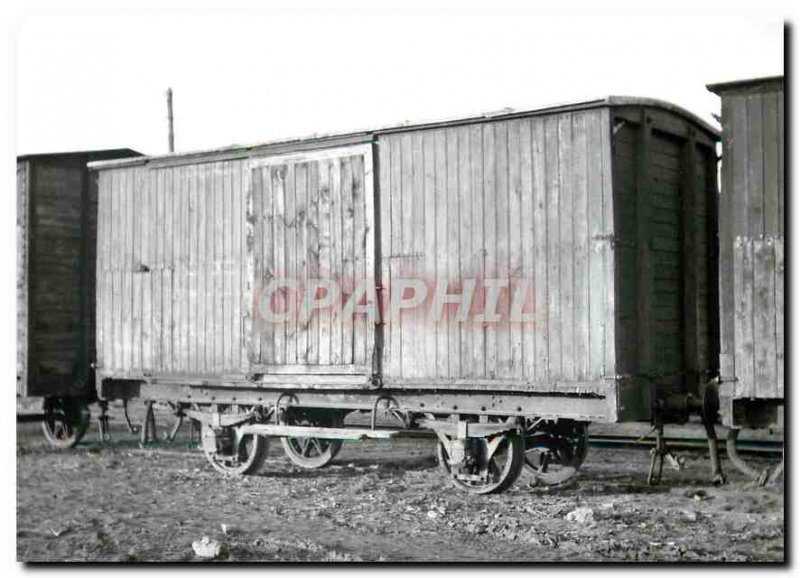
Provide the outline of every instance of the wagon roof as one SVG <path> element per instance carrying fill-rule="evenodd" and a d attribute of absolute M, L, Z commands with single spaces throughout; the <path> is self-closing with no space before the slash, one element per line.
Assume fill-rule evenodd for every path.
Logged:
<path fill-rule="evenodd" d="M 98 161 L 106 159 L 117 159 L 144 156 L 140 152 L 127 148 L 118 148 L 114 149 L 105 149 L 74 151 L 24 154 L 17 157 L 17 161 L 36 160 L 46 160 L 69 159 L 83 157 L 88 157 L 94 161 Z"/>
<path fill-rule="evenodd" d="M 724 82 L 708 84 L 707 89 L 717 94 L 737 90 L 745 90 L 755 88 L 778 86 L 783 86 L 784 77 L 782 76 L 775 76 L 746 79 Z"/>
<path fill-rule="evenodd" d="M 553 105 L 522 111 L 513 111 L 506 109 L 500 111 L 433 121 L 398 124 L 368 129 L 334 133 L 308 135 L 303 137 L 293 137 L 246 145 L 231 145 L 217 148 L 115 160 L 97 161 L 89 164 L 90 169 L 99 169 L 130 165 L 143 164 L 153 161 L 188 160 L 195 159 L 199 161 L 206 157 L 221 155 L 248 156 L 252 154 L 267 153 L 274 148 L 284 148 L 296 144 L 325 146 L 327 142 L 339 139 L 349 139 L 367 141 L 376 135 L 410 131 L 450 127 L 479 122 L 506 120 L 604 107 L 641 106 L 663 109 L 682 116 L 706 132 L 714 139 L 718 139 L 720 134 L 719 130 L 693 113 L 677 105 L 662 100 L 643 97 L 617 96 L 608 96 L 604 98 L 574 103 Z"/>

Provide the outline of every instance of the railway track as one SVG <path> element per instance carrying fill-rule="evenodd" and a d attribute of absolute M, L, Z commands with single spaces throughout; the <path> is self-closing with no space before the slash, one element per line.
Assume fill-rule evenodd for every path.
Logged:
<path fill-rule="evenodd" d="M 641 436 L 602 434 L 589 434 L 589 446 L 595 448 L 627 448 L 648 450 L 655 446 L 655 439 Z M 779 455 L 783 450 L 783 442 L 776 440 L 738 438 L 737 446 L 740 453 L 747 454 Z M 138 447 L 138 442 L 126 429 L 114 428 L 111 440 L 103 442 L 99 440 L 96 432 L 90 433 L 77 447 L 91 447 L 99 443 L 112 447 Z M 707 451 L 707 440 L 701 437 L 673 436 L 665 438 L 666 446 L 673 449 Z M 427 431 L 410 430 L 403 432 L 402 437 L 422 439 L 436 439 L 436 434 Z M 165 448 L 185 446 L 188 440 L 184 437 L 171 442 L 159 441 L 146 445 L 154 448 L 161 447 Z M 40 421 L 34 418 L 18 416 L 18 422 L 22 423 Z"/>

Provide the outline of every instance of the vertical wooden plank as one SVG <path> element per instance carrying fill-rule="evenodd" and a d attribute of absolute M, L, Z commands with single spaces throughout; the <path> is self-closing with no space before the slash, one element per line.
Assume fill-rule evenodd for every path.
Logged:
<path fill-rule="evenodd" d="M 225 323 L 224 283 L 225 263 L 225 232 L 226 220 L 224 199 L 226 195 L 225 163 L 219 162 L 215 163 L 215 210 L 214 245 L 215 249 L 214 278 L 214 326 L 215 340 L 214 355 L 214 370 L 217 374 L 224 370 L 224 351 L 227 334 Z"/>
<path fill-rule="evenodd" d="M 135 205 L 133 196 L 135 169 L 125 169 L 125 242 L 123 266 L 124 276 L 124 295 L 123 312 L 124 320 L 123 361 L 122 367 L 126 373 L 132 370 L 133 363 L 133 347 L 134 335 L 133 306 L 135 297 L 133 288 L 133 256 L 135 237 L 134 221 L 135 215 Z"/>
<path fill-rule="evenodd" d="M 257 242 L 255 231 L 255 222 L 258 217 L 254 207 L 254 187 L 252 183 L 253 173 L 250 162 L 243 160 L 240 164 L 241 189 L 243 198 L 241 221 L 242 226 L 241 237 L 241 249 L 243 256 L 241 267 L 241 275 L 242 289 L 241 296 L 242 320 L 240 362 L 241 370 L 249 372 L 253 363 L 257 358 L 255 352 L 260 350 L 260 338 L 257 339 L 253 329 L 258 325 L 257 311 L 254 307 L 256 285 L 259 281 L 255 273 L 255 260 L 254 249 Z"/>
<path fill-rule="evenodd" d="M 345 306 L 355 291 L 355 278 L 360 275 L 357 271 L 357 265 L 359 261 L 359 252 L 356 245 L 355 212 L 356 214 L 355 202 L 361 198 L 358 193 L 359 183 L 359 176 L 354 174 L 354 170 L 357 166 L 363 172 L 363 165 L 356 161 L 364 158 L 360 155 L 343 157 L 342 162 L 342 204 L 341 209 L 342 235 L 342 277 L 340 284 L 342 292 L 341 307 Z M 342 341 L 343 345 L 342 364 L 356 364 L 356 322 L 353 316 L 346 317 L 342 316 Z"/>
<path fill-rule="evenodd" d="M 343 235 L 342 224 L 342 157 L 329 160 L 331 173 L 330 181 L 331 189 L 330 213 L 331 223 L 331 264 L 330 273 L 328 278 L 334 280 L 334 284 L 339 284 L 342 277 L 342 239 Z M 338 302 L 334 302 L 334 304 L 328 308 L 329 312 L 331 337 L 331 352 L 330 363 L 337 365 L 342 364 L 343 354 L 343 336 L 341 310 Z"/>
<path fill-rule="evenodd" d="M 165 350 L 166 370 L 170 373 L 175 373 L 177 369 L 176 364 L 176 340 L 177 336 L 176 323 L 178 312 L 176 293 L 177 286 L 176 273 L 176 256 L 177 240 L 176 213 L 175 201 L 179 191 L 180 182 L 174 168 L 165 170 L 166 175 L 165 192 L 165 259 L 166 263 L 165 298 L 165 305 L 164 320 L 166 325 L 165 332 Z"/>
<path fill-rule="evenodd" d="M 395 270 L 401 278 L 413 278 L 413 259 L 409 258 L 413 254 L 414 242 L 414 208 L 412 136 L 407 133 L 399 136 L 399 173 L 395 189 L 400 197 L 401 213 L 399 226 L 400 240 L 400 253 L 394 264 Z M 416 328 L 414 312 L 405 309 L 400 312 L 399 329 L 400 356 L 399 360 L 400 374 L 403 378 L 413 377 L 415 360 L 414 336 Z"/>
<path fill-rule="evenodd" d="M 446 276 L 449 294 L 458 282 L 460 275 L 459 266 L 460 262 L 459 249 L 459 208 L 458 133 L 457 129 L 446 129 L 446 157 L 445 161 L 447 182 L 446 194 L 447 200 L 446 223 Z M 448 341 L 448 368 L 447 377 L 454 379 L 461 375 L 460 342 L 460 327 L 453 312 L 455 308 L 450 304 L 446 309 Z"/>
<path fill-rule="evenodd" d="M 382 265 L 380 247 L 376 235 L 380 235 L 381 230 L 375 216 L 381 211 L 381 202 L 375 195 L 375 183 L 376 179 L 373 153 L 375 149 L 374 145 L 370 145 L 365 148 L 364 155 L 355 162 L 358 169 L 354 173 L 360 176 L 358 189 L 364 205 L 363 251 L 364 257 L 364 278 L 369 279 L 371 284 L 378 284 L 383 283 L 381 276 Z M 381 320 L 375 319 L 373 324 L 364 317 L 363 321 L 365 340 L 365 363 L 370 365 L 374 374 L 380 375 L 382 364 L 380 357 L 383 353 L 379 349 L 383 342 L 383 326 L 377 324 Z"/>
<path fill-rule="evenodd" d="M 402 256 L 398 261 L 398 269 L 401 276 L 407 279 L 416 279 L 418 270 L 416 255 L 421 220 L 417 220 L 422 213 L 419 184 L 422 168 L 418 165 L 421 143 L 419 133 L 403 134 L 400 141 L 401 174 L 400 191 L 403 212 L 401 229 L 402 247 Z M 418 310 L 403 310 L 401 320 L 401 348 L 402 352 L 401 369 L 404 378 L 420 377 L 420 367 L 425 367 L 425 358 L 420 356 L 423 352 L 418 349 L 418 339 L 422 336 L 419 326 Z"/>
<path fill-rule="evenodd" d="M 606 239 L 604 246 L 604 262 L 605 312 L 604 342 L 605 360 L 601 376 L 605 377 L 617 374 L 616 359 L 616 325 L 617 307 L 615 303 L 615 293 L 616 287 L 614 271 L 615 271 L 616 258 L 613 241 L 616 228 L 614 218 L 614 193 L 612 153 L 611 134 L 612 129 L 610 109 L 601 109 L 600 130 L 602 159 L 603 235 Z"/>
<path fill-rule="evenodd" d="M 426 233 L 424 228 L 426 215 L 425 180 L 424 135 L 418 131 L 412 134 L 412 160 L 413 220 L 412 251 L 414 258 L 409 260 L 411 274 L 416 279 L 425 280 L 426 270 L 424 258 L 427 249 L 424 244 Z M 413 311 L 414 327 L 414 338 L 412 343 L 415 353 L 412 368 L 414 377 L 427 377 L 426 370 L 430 353 L 424 345 L 429 326 L 426 317 L 427 312 L 423 306 Z M 429 292 L 433 289 L 427 283 Z"/>
<path fill-rule="evenodd" d="M 534 381 L 542 383 L 550 374 L 549 364 L 550 356 L 549 331 L 549 282 L 548 277 L 549 269 L 550 243 L 548 239 L 548 229 L 550 210 L 548 203 L 548 185 L 545 120 L 535 117 L 531 122 L 531 140 L 533 180 L 533 213 L 530 217 L 533 223 L 533 253 L 534 263 L 533 302 L 535 315 L 534 330 L 534 345 L 536 360 L 534 371 Z"/>
<path fill-rule="evenodd" d="M 585 138 L 586 172 L 586 194 L 589 242 L 588 267 L 588 305 L 589 343 L 587 377 L 598 379 L 603 378 L 605 357 L 605 283 L 615 284 L 606 276 L 604 256 L 609 249 L 609 239 L 604 237 L 604 215 L 606 211 L 603 187 L 603 144 L 602 134 L 605 128 L 599 112 L 595 111 L 586 114 Z"/>
<path fill-rule="evenodd" d="M 592 210 L 588 203 L 588 193 L 587 174 L 588 170 L 587 129 L 587 119 L 594 112 L 577 112 L 572 115 L 573 146 L 572 151 L 573 162 L 572 169 L 573 223 L 574 262 L 573 267 L 574 353 L 575 377 L 580 380 L 588 380 L 590 376 L 589 367 L 590 341 L 590 295 L 591 289 L 588 283 L 590 261 L 589 244 L 590 214 Z"/>
<path fill-rule="evenodd" d="M 218 184 L 216 167 L 214 163 L 208 163 L 206 169 L 206 193 L 205 248 L 206 254 L 204 307 L 205 333 L 205 344 L 204 351 L 206 372 L 211 373 L 215 372 L 215 346 L 216 338 L 215 315 L 215 296 L 216 224 L 218 213 L 215 200 Z"/>
<path fill-rule="evenodd" d="M 563 378 L 562 366 L 562 341 L 563 325 L 561 315 L 561 301 L 562 289 L 559 245 L 561 241 L 561 213 L 560 148 L 559 119 L 554 116 L 545 118 L 545 147 L 547 206 L 547 249 L 548 307 L 549 379 Z"/>
<path fill-rule="evenodd" d="M 637 203 L 636 212 L 637 228 L 637 279 L 636 283 L 637 293 L 637 360 L 639 373 L 644 376 L 650 376 L 653 369 L 653 352 L 652 343 L 653 325 L 652 321 L 653 299 L 653 270 L 651 248 L 652 231 L 650 226 L 652 210 L 652 185 L 650 180 L 652 128 L 646 110 L 642 108 L 636 156 L 636 179 Z"/>
<path fill-rule="evenodd" d="M 287 259 L 286 222 L 287 218 L 286 209 L 286 181 L 289 176 L 286 165 L 279 165 L 270 168 L 272 187 L 274 197 L 273 204 L 273 245 L 274 275 L 278 278 L 286 277 L 288 264 Z M 275 341 L 274 364 L 285 364 L 287 357 L 286 353 L 288 322 L 284 321 L 275 325 L 274 339 Z M 277 310 L 284 311 L 288 304 L 285 298 L 281 298 L 276 306 Z"/>
<path fill-rule="evenodd" d="M 173 343 L 174 371 L 181 373 L 185 371 L 184 356 L 185 349 L 184 344 L 185 325 L 184 308 L 184 241 L 186 233 L 183 217 L 186 210 L 185 198 L 187 185 L 186 175 L 187 167 L 183 166 L 171 169 L 175 183 L 171 197 L 173 228 L 172 254 L 173 258 L 173 291 L 172 295 L 173 311 L 173 328 L 174 334 Z"/>
<path fill-rule="evenodd" d="M 259 170 L 260 188 L 257 193 L 261 198 L 262 211 L 261 224 L 261 244 L 263 248 L 263 268 L 261 282 L 261 290 L 266 289 L 269 283 L 281 274 L 277 271 L 275 226 L 276 216 L 275 206 L 277 201 L 272 167 L 264 167 Z M 262 320 L 261 345 L 261 364 L 272 364 L 277 363 L 277 349 L 276 335 L 281 329 L 278 323 Z M 264 305 L 278 307 L 278 298 L 273 296 L 273 305 Z"/>
<path fill-rule="evenodd" d="M 234 317 L 232 304 L 232 275 L 233 263 L 232 248 L 234 227 L 233 222 L 233 169 L 231 160 L 222 164 L 224 177 L 222 234 L 223 248 L 223 256 L 221 269 L 222 275 L 222 305 L 223 349 L 221 357 L 221 370 L 228 373 L 233 367 L 232 357 L 233 353 L 233 332 L 235 328 L 233 324 Z"/>
<path fill-rule="evenodd" d="M 251 348 L 250 356 L 254 363 L 259 364 L 264 362 L 262 346 L 265 323 L 263 316 L 266 305 L 263 300 L 263 294 L 266 283 L 266 253 L 264 245 L 264 235 L 265 219 L 263 185 L 264 168 L 258 167 L 252 169 L 251 183 L 252 223 L 252 245 L 253 281 L 254 291 Z"/>
<path fill-rule="evenodd" d="M 775 339 L 776 343 L 775 350 L 776 367 L 775 392 L 776 397 L 783 398 L 785 394 L 784 385 L 784 366 L 785 362 L 784 351 L 785 342 L 784 329 L 784 241 L 782 237 L 775 241 Z"/>
<path fill-rule="evenodd" d="M 180 221 L 181 234 L 180 239 L 181 246 L 179 263 L 180 279 L 180 318 L 182 322 L 180 350 L 179 356 L 181 373 L 197 374 L 194 363 L 196 350 L 194 339 L 195 309 L 194 311 L 195 279 L 193 270 L 194 264 L 194 241 L 196 234 L 196 219 L 195 200 L 197 180 L 197 165 L 187 165 L 181 175 L 182 186 L 177 208 Z"/>
<path fill-rule="evenodd" d="M 210 258 L 208 250 L 208 224 L 210 219 L 209 209 L 210 175 L 209 165 L 198 165 L 197 213 L 198 217 L 197 228 L 197 252 L 198 250 L 196 313 L 197 347 L 195 365 L 199 374 L 208 371 L 207 358 L 208 335 L 207 330 L 207 319 L 208 265 Z"/>
<path fill-rule="evenodd" d="M 483 124 L 476 124 L 470 128 L 470 155 L 472 202 L 471 206 L 472 214 L 472 230 L 470 234 L 473 240 L 472 272 L 477 282 L 473 302 L 473 310 L 469 319 L 469 329 L 472 338 L 471 369 L 471 377 L 480 378 L 485 377 L 486 373 L 485 346 L 485 333 L 482 323 L 477 322 L 475 318 L 478 311 L 482 310 L 482 286 L 485 275 L 484 196 L 483 149 Z M 428 226 L 426 221 L 426 232 Z"/>
<path fill-rule="evenodd" d="M 496 324 L 496 343 L 497 347 L 496 378 L 510 378 L 512 374 L 511 343 L 509 317 L 508 282 L 510 277 L 509 256 L 510 240 L 509 229 L 510 225 L 509 210 L 509 163 L 508 122 L 500 122 L 495 124 L 495 178 L 494 201 L 496 213 L 495 230 L 496 243 L 495 248 L 495 253 L 497 277 L 507 284 L 501 291 L 497 309 L 499 319 Z"/>
<path fill-rule="evenodd" d="M 734 288 L 731 282 L 735 275 L 733 253 L 734 234 L 733 229 L 733 221 L 734 200 L 736 192 L 734 185 L 734 175 L 736 148 L 731 138 L 722 140 L 723 158 L 730 159 L 722 164 L 722 185 L 719 197 L 719 276 L 720 352 L 720 377 L 723 382 L 731 380 L 735 377 L 733 364 L 735 347 L 735 307 Z M 723 134 L 731 134 L 735 129 L 733 99 L 725 98 L 722 103 Z"/>
<path fill-rule="evenodd" d="M 31 161 L 17 161 L 16 199 L 17 207 L 16 217 L 17 265 L 16 295 L 17 317 L 17 395 L 25 397 L 28 393 L 29 357 L 32 333 L 29 332 L 31 296 L 30 291 L 30 264 L 31 220 Z M 108 303 L 104 301 L 105 273 L 97 286 L 98 303 L 104 308 Z M 102 319 L 98 319 L 96 330 L 98 343 L 103 343 L 102 338 L 104 334 Z M 103 367 L 104 358 L 102 351 L 98 351 L 98 364 Z M 100 265 L 105 266 L 104 255 L 98 254 Z M 98 234 L 103 231 L 103 224 L 98 222 Z M 98 279 L 102 270 L 98 266 Z"/>
<path fill-rule="evenodd" d="M 198 173 L 198 166 L 194 165 L 189 168 L 187 176 L 188 181 L 187 216 L 187 271 L 186 275 L 187 291 L 186 301 L 187 329 L 188 333 L 186 358 L 187 370 L 194 374 L 198 373 L 197 349 L 198 345 L 197 318 L 197 299 L 198 237 L 199 228 L 197 202 L 199 182 Z"/>
<path fill-rule="evenodd" d="M 763 129 L 762 96 L 757 94 L 746 96 L 747 140 L 746 146 L 754 154 L 748 154 L 747 220 L 748 226 L 746 233 L 754 239 L 764 234 L 764 166 L 763 148 L 764 144 Z"/>
<path fill-rule="evenodd" d="M 392 343 L 392 320 L 389 315 L 388 302 L 392 281 L 392 233 L 394 226 L 395 207 L 392 195 L 392 137 L 381 138 L 378 143 L 379 189 L 380 198 L 381 270 L 381 299 L 384 307 L 383 328 L 383 370 L 389 375 L 394 375 Z"/>
<path fill-rule="evenodd" d="M 103 340 L 103 314 L 105 309 L 104 296 L 105 272 L 105 263 L 104 246 L 107 242 L 104 220 L 104 208 L 100 204 L 101 200 L 103 181 L 98 173 L 94 171 L 89 171 L 88 178 L 93 181 L 97 191 L 96 235 L 97 243 L 95 257 L 95 321 L 94 334 L 88 337 L 95 340 L 95 360 L 97 369 L 102 369 L 104 360 L 102 348 Z M 27 245 L 26 231 L 19 229 L 24 222 L 27 228 L 27 193 L 20 192 L 20 169 L 22 168 L 18 161 L 17 171 L 17 279 L 17 375 L 24 380 L 26 371 L 22 356 L 27 345 L 26 323 L 22 323 L 27 308 L 24 302 L 20 284 L 22 279 L 27 275 L 26 255 Z M 20 389 L 24 384 L 17 383 L 17 395 L 24 395 L 24 391 Z M 93 263 L 89 262 L 90 268 Z"/>
<path fill-rule="evenodd" d="M 390 178 L 391 194 L 391 251 L 388 255 L 390 262 L 392 283 L 403 276 L 402 258 L 397 258 L 403 253 L 404 213 L 403 208 L 404 200 L 402 193 L 402 143 L 399 137 L 391 137 L 391 144 Z M 389 314 L 388 321 L 390 329 L 391 355 L 390 369 L 394 377 L 402 377 L 402 361 L 403 357 L 402 338 L 402 319 Z M 391 285 L 387 297 L 390 302 L 395 288 Z"/>
<path fill-rule="evenodd" d="M 327 278 L 331 275 L 332 267 L 332 233 L 331 229 L 332 193 L 332 168 L 329 160 L 318 161 L 319 171 L 319 188 L 318 192 L 319 206 L 319 248 L 320 260 L 319 277 Z M 319 363 L 323 365 L 331 364 L 332 354 L 331 313 L 329 307 L 324 310 L 314 312 L 314 316 L 318 319 L 319 327 Z"/>
<path fill-rule="evenodd" d="M 736 296 L 737 341 L 736 362 L 737 380 L 736 387 L 736 397 L 756 395 L 755 381 L 755 351 L 753 317 L 754 264 L 753 259 L 753 241 L 739 237 L 735 246 L 735 256 L 737 273 Z"/>
<path fill-rule="evenodd" d="M 241 188 L 241 160 L 231 162 L 232 183 L 231 216 L 232 223 L 231 252 L 231 264 L 230 268 L 231 284 L 230 306 L 232 311 L 231 330 L 231 352 L 230 367 L 232 371 L 237 372 L 243 371 L 241 363 L 242 319 L 241 297 L 242 293 L 241 270 L 243 256 L 242 247 L 242 204 L 244 200 L 244 195 Z"/>
<path fill-rule="evenodd" d="M 784 232 L 784 196 L 785 170 L 784 157 L 785 153 L 784 126 L 784 91 L 781 90 L 778 97 L 778 119 L 777 123 L 778 135 L 778 210 L 779 215 L 778 226 L 779 235 L 783 236 Z"/>
<path fill-rule="evenodd" d="M 764 229 L 764 235 L 780 235 L 779 218 L 779 181 L 782 177 L 779 166 L 780 162 L 779 155 L 779 142 L 778 93 L 766 93 L 762 95 L 763 159 Z"/>
<path fill-rule="evenodd" d="M 97 332 L 99 365 L 102 370 L 107 370 L 113 367 L 113 312 L 112 307 L 113 295 L 112 291 L 113 285 L 112 254 L 111 250 L 114 242 L 115 229 L 112 217 L 114 200 L 113 191 L 113 181 L 114 171 L 101 171 L 98 175 L 98 217 L 99 221 L 98 240 L 98 252 L 100 256 L 98 267 L 98 311 L 100 315 Z"/>
<path fill-rule="evenodd" d="M 497 251 L 498 239 L 498 211 L 496 201 L 496 154 L 497 150 L 496 127 L 494 123 L 484 124 L 483 137 L 483 194 L 485 261 L 485 274 L 487 280 L 497 280 L 501 274 L 499 267 Z M 488 379 L 494 379 L 498 374 L 498 342 L 503 336 L 498 337 L 498 326 L 496 322 L 484 322 L 484 339 L 485 349 L 484 354 L 486 370 L 484 375 Z M 483 312 L 485 316 L 489 316 L 493 313 L 485 310 L 491 306 L 487 303 Z"/>
<path fill-rule="evenodd" d="M 137 373 L 141 373 L 142 368 L 143 306 L 143 288 L 145 275 L 141 268 L 144 263 L 145 232 L 144 225 L 144 215 L 142 209 L 144 176 L 141 168 L 137 166 L 134 170 L 133 192 L 134 232 L 134 252 L 132 266 L 133 273 L 132 277 L 134 286 L 132 307 L 133 311 L 134 326 L 132 356 L 132 370 Z"/>
<path fill-rule="evenodd" d="M 559 162 L 559 213 L 560 241 L 559 245 L 560 305 L 562 374 L 565 379 L 573 380 L 576 378 L 575 347 L 576 335 L 574 321 L 575 300 L 573 282 L 573 274 L 575 251 L 573 233 L 575 225 L 574 220 L 574 201 L 571 176 L 574 172 L 574 165 L 572 123 L 572 114 L 560 115 L 558 120 L 559 146 L 558 150 Z"/>
<path fill-rule="evenodd" d="M 130 293 L 126 285 L 127 278 L 126 274 L 127 258 L 128 217 L 127 188 L 128 172 L 125 168 L 119 171 L 117 194 L 119 198 L 119 231 L 116 263 L 118 267 L 117 280 L 117 285 L 115 292 L 118 297 L 117 310 L 118 329 L 117 348 L 115 352 L 115 368 L 123 373 L 127 368 L 127 349 L 128 343 L 127 334 L 128 324 L 126 314 L 130 309 L 126 305 L 130 298 Z"/>
<path fill-rule="evenodd" d="M 321 238 L 320 185 L 320 164 L 312 161 L 308 166 L 308 262 L 308 279 L 315 279 L 320 277 L 321 257 Z M 320 329 L 319 316 L 315 315 L 308 320 L 308 352 L 307 356 L 309 363 L 318 363 L 320 359 Z"/>
<path fill-rule="evenodd" d="M 699 256 L 696 217 L 699 209 L 697 205 L 696 178 L 697 152 L 693 129 L 689 128 L 690 133 L 682 148 L 682 174 L 680 188 L 681 210 L 680 232 L 681 246 L 681 261 L 680 274 L 682 281 L 682 344 L 683 370 L 690 375 L 697 375 L 704 369 L 700 365 L 699 351 L 700 303 L 698 273 L 705 260 L 705 255 Z"/>
<path fill-rule="evenodd" d="M 776 372 L 776 358 L 775 293 L 776 289 L 775 282 L 776 275 L 775 242 L 773 236 L 762 239 L 754 239 L 754 278 L 753 311 L 754 363 L 755 395 L 760 398 L 772 398 L 775 394 L 777 377 Z"/>
<path fill-rule="evenodd" d="M 523 314 L 536 316 L 535 301 L 536 288 L 535 269 L 534 190 L 533 159 L 531 119 L 519 120 L 519 153 L 520 165 L 519 172 L 520 202 L 520 255 L 522 268 L 520 277 L 527 286 L 524 298 Z M 520 327 L 522 338 L 522 358 L 524 362 L 521 377 L 527 381 L 535 381 L 537 360 L 535 347 L 536 337 L 536 321 L 522 323 Z"/>
<path fill-rule="evenodd" d="M 162 192 L 163 188 L 162 177 L 163 171 L 156 169 L 149 169 L 149 176 L 152 193 L 152 207 L 151 212 L 153 221 L 152 225 L 153 243 L 153 262 L 151 268 L 152 300 L 152 320 L 151 327 L 152 335 L 151 339 L 153 360 L 151 369 L 154 373 L 162 371 L 162 307 L 163 297 L 162 293 L 163 261 Z"/>
<path fill-rule="evenodd" d="M 437 259 L 436 248 L 436 198 L 437 194 L 436 183 L 435 132 L 425 131 L 422 136 L 424 220 L 422 224 L 423 232 L 425 261 L 422 266 L 431 292 L 435 289 L 436 282 L 436 263 Z M 437 375 L 437 326 L 433 320 L 423 320 L 424 327 L 423 336 L 424 348 L 426 352 L 421 369 L 425 376 L 433 377 Z"/>
<path fill-rule="evenodd" d="M 123 302 L 125 297 L 124 288 L 125 240 L 126 231 L 125 174 L 124 168 L 114 172 L 114 179 L 113 194 L 115 198 L 114 208 L 117 212 L 112 216 L 115 225 L 114 262 L 112 266 L 114 270 L 113 293 L 113 340 L 114 344 L 113 359 L 113 367 L 119 371 L 124 370 L 124 361 L 123 357 L 124 345 L 124 333 Z"/>
<path fill-rule="evenodd" d="M 155 368 L 154 347 L 154 338 L 156 334 L 154 327 L 154 301 L 157 297 L 154 293 L 155 284 L 154 280 L 157 273 L 156 261 L 157 257 L 156 245 L 158 240 L 155 215 L 156 185 L 152 170 L 148 168 L 143 168 L 145 185 L 144 198 L 145 235 L 148 239 L 144 257 L 148 271 L 145 276 L 143 312 L 145 326 L 143 338 L 143 369 L 152 374 Z"/>
<path fill-rule="evenodd" d="M 282 224 L 285 236 L 285 271 L 284 275 L 287 279 L 296 280 L 298 275 L 298 244 L 296 198 L 296 163 L 286 163 L 285 168 L 284 192 L 285 198 L 285 212 Z M 297 333 L 297 315 L 290 315 L 286 325 L 286 339 L 284 364 L 296 364 L 298 344 Z M 286 307 L 292 308 L 292 300 L 290 297 L 286 303 Z"/>
<path fill-rule="evenodd" d="M 295 279 L 299 285 L 304 286 L 308 283 L 308 228 L 307 185 L 308 163 L 297 163 L 294 168 L 295 233 L 296 237 L 296 262 Z M 296 333 L 296 363 L 308 364 L 308 323 L 295 315 Z M 301 305 L 298 301 L 297 308 Z"/>
<path fill-rule="evenodd" d="M 375 274 L 373 270 L 367 268 L 367 252 L 374 253 L 374 246 L 367 247 L 367 221 L 364 188 L 366 178 L 365 155 L 359 155 L 351 158 L 351 177 L 352 194 L 350 203 L 352 207 L 353 251 L 353 290 L 360 283 L 374 282 Z M 365 314 L 354 315 L 352 322 L 353 344 L 353 363 L 358 366 L 368 366 L 371 362 L 371 356 L 367 349 L 367 336 L 375 331 L 373 326 L 369 324 Z"/>
<path fill-rule="evenodd" d="M 476 279 L 476 272 L 474 266 L 475 250 L 474 246 L 476 239 L 474 226 L 472 221 L 474 204 L 472 186 L 471 163 L 471 135 L 469 126 L 458 128 L 458 154 L 459 234 L 459 277 L 458 284 L 463 300 L 464 281 L 468 279 Z M 463 378 L 475 375 L 473 352 L 474 329 L 469 318 L 465 321 L 458 321 L 460 340 L 459 347 L 460 369 L 458 377 Z M 423 341 L 420 336 L 416 341 L 418 349 Z M 454 315 L 458 314 L 454 308 Z M 421 190 L 422 184 L 417 187 Z"/>
<path fill-rule="evenodd" d="M 749 216 L 748 206 L 750 201 L 750 173 L 748 169 L 750 159 L 748 143 L 749 139 L 748 103 L 746 95 L 733 97 L 732 134 L 736 134 L 738 138 L 734 141 L 733 168 L 731 204 L 729 225 L 732 230 L 734 273 L 737 279 L 734 291 L 734 364 L 736 380 L 735 385 L 735 397 L 748 396 L 752 390 L 753 360 L 752 355 L 747 356 L 744 352 L 745 345 L 744 341 L 746 328 L 752 325 L 752 315 L 745 320 L 746 311 L 752 312 L 751 305 L 744 301 L 748 300 L 747 287 L 752 287 L 752 275 L 750 275 L 750 283 L 746 285 L 745 255 L 748 251 L 746 244 L 749 232 L 748 220 Z"/>
<path fill-rule="evenodd" d="M 517 380 L 521 380 L 525 378 L 524 340 L 522 327 L 519 321 L 510 319 L 512 305 L 515 291 L 521 290 L 523 277 L 522 247 L 521 242 L 523 237 L 521 213 L 522 209 L 521 172 L 521 144 L 520 127 L 521 121 L 508 121 L 507 155 L 508 195 L 508 223 L 507 230 L 509 287 L 507 295 L 509 321 L 508 325 L 509 347 L 509 358 L 508 377 Z"/>

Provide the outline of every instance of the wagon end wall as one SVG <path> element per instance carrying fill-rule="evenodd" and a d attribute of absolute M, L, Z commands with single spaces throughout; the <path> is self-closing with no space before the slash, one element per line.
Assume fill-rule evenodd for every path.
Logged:
<path fill-rule="evenodd" d="M 713 85 L 708 88 L 721 96 L 722 106 L 723 144 L 719 234 L 720 246 L 721 393 L 723 402 L 723 419 L 726 425 L 775 424 L 781 419 L 779 410 L 784 398 L 785 331 L 784 308 L 785 169 L 784 160 L 784 77 L 776 77 Z"/>

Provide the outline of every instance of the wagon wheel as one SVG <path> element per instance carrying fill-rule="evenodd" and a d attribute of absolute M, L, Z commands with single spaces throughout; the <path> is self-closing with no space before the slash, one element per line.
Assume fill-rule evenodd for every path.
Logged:
<path fill-rule="evenodd" d="M 456 487 L 477 494 L 499 493 L 509 488 L 517 479 L 522 471 L 524 460 L 524 438 L 515 432 L 507 432 L 486 438 L 471 438 L 467 440 L 472 463 L 468 472 L 454 472 L 445 445 L 440 441 L 437 446 L 437 453 L 440 466 L 449 476 Z"/>
<path fill-rule="evenodd" d="M 558 420 L 555 424 L 537 428 L 525 435 L 525 465 L 532 474 L 537 482 L 546 485 L 557 485 L 563 483 L 569 479 L 578 471 L 586 456 L 588 449 L 588 438 L 587 427 L 585 423 L 571 420 Z"/>
<path fill-rule="evenodd" d="M 281 437 L 281 443 L 285 453 L 294 464 L 307 469 L 317 469 L 327 466 L 338 454 L 343 444 L 343 440 L 309 437 Z M 292 425 L 323 427 L 342 427 L 345 417 L 339 412 L 314 413 L 290 411 L 286 419 L 287 424 Z"/>
<path fill-rule="evenodd" d="M 72 399 L 57 399 L 47 398 L 44 404 L 44 419 L 42 423 L 43 434 L 49 443 L 54 447 L 61 449 L 73 448 L 81 439 L 86 432 L 90 422 L 90 412 L 84 404 Z"/>
<path fill-rule="evenodd" d="M 214 469 L 226 475 L 238 476 L 252 473 L 258 470 L 265 461 L 268 448 L 268 438 L 253 434 L 241 434 L 239 428 L 234 426 L 226 427 L 216 430 L 207 424 L 203 424 L 202 429 L 203 450 L 207 459 Z M 228 411 L 239 411 L 234 406 Z"/>
<path fill-rule="evenodd" d="M 756 469 L 746 462 L 738 452 L 737 443 L 740 429 L 730 429 L 727 436 L 726 445 L 727 453 L 730 460 L 741 473 L 757 482 L 760 485 L 773 482 L 779 477 L 783 470 L 784 464 L 784 452 L 782 452 L 780 464 L 773 465 L 760 469 Z"/>

